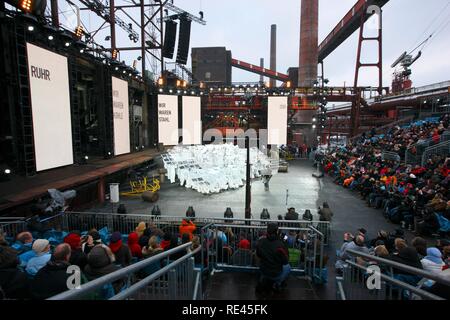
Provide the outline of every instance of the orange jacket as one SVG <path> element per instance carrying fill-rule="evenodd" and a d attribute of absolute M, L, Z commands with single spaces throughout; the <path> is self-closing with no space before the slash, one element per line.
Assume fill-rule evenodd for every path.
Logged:
<path fill-rule="evenodd" d="M 184 219 L 183 219 L 182 223 L 179 227 L 179 231 L 181 238 L 182 236 L 182 235 L 186 233 L 189 234 L 190 240 L 192 240 L 194 231 L 196 230 L 196 228 L 195 224 L 191 221 L 189 221 L 189 222 Z"/>

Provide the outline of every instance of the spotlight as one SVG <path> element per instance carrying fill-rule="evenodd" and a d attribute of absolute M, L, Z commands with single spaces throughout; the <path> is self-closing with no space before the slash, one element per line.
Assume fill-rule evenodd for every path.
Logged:
<path fill-rule="evenodd" d="M 52 41 L 54 38 L 52 35 L 49 35 L 48 38 L 48 40 Z"/>
<path fill-rule="evenodd" d="M 160 87 L 159 92 L 162 93 L 163 91 L 162 87 L 161 89 Z"/>
<path fill-rule="evenodd" d="M 312 121 L 315 122 L 318 120 L 315 118 L 313 118 Z"/>
<path fill-rule="evenodd" d="M 32 2 L 32 0 L 21 0 L 20 3 L 20 9 L 24 10 L 26 12 L 31 12 Z"/>
<path fill-rule="evenodd" d="M 111 156 L 111 152 L 108 152 L 108 156 Z"/>
<path fill-rule="evenodd" d="M 173 93 L 173 90 L 171 89 L 170 88 L 169 93 Z"/>
<path fill-rule="evenodd" d="M 30 26 L 32 25 L 28 26 L 27 30 L 28 28 L 28 32 L 29 30 L 30 32 L 34 31 L 34 26 Z"/>
<path fill-rule="evenodd" d="M 8 175 L 11 174 L 11 170 L 10 169 L 6 169 L 5 168 L 4 173 Z"/>
<path fill-rule="evenodd" d="M 80 49 L 79 53 L 80 51 L 80 53 L 84 53 L 84 49 Z M 106 61 L 103 62 L 106 63 Z"/>
<path fill-rule="evenodd" d="M 161 86 L 164 84 L 164 80 L 161 76 L 158 80 L 158 85 Z"/>
<path fill-rule="evenodd" d="M 68 47 L 70 46 L 70 43 L 69 42 L 65 42 L 65 46 Z"/>
<path fill-rule="evenodd" d="M 312 124 L 312 128 L 315 129 L 316 127 L 315 123 L 313 126 Z"/>
<path fill-rule="evenodd" d="M 120 70 L 119 69 L 116 65 L 115 70 L 116 71 Z"/>
<path fill-rule="evenodd" d="M 82 37 L 83 33 L 83 31 L 84 31 L 82 26 L 80 25 L 75 29 L 75 33 L 76 37 L 80 39 Z"/>
<path fill-rule="evenodd" d="M 193 91 L 191 91 L 191 94 L 194 95 L 196 93 Z"/>

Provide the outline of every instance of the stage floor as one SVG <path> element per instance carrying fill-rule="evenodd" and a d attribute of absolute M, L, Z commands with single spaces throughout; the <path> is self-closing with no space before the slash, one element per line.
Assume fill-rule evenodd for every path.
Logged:
<path fill-rule="evenodd" d="M 13 175 L 10 181 L 0 182 L 0 211 L 32 201 L 32 200 L 47 194 L 47 190 L 53 188 L 60 190 L 72 188 L 85 183 L 90 182 L 119 171 L 151 160 L 160 153 L 155 149 L 149 149 L 143 151 L 119 156 L 109 159 L 92 160 L 84 165 L 72 165 L 60 168 L 53 169 L 38 173 L 34 176 L 30 177 L 17 176 Z"/>

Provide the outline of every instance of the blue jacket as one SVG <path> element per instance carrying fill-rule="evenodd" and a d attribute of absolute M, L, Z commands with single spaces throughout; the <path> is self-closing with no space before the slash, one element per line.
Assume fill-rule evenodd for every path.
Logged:
<path fill-rule="evenodd" d="M 18 241 L 16 241 L 11 247 L 17 251 L 19 255 L 25 252 L 32 250 L 32 243 L 23 244 L 22 242 Z"/>
<path fill-rule="evenodd" d="M 50 259 L 52 254 L 48 253 L 43 253 L 45 254 L 38 255 L 34 257 L 29 260 L 26 266 L 26 271 L 29 275 L 34 276 L 41 268 L 45 266 Z"/>
<path fill-rule="evenodd" d="M 35 257 L 37 256 L 35 251 L 33 250 L 29 250 L 19 255 L 18 257 L 20 261 L 20 266 L 24 268 L 26 267 L 30 259 Z"/>

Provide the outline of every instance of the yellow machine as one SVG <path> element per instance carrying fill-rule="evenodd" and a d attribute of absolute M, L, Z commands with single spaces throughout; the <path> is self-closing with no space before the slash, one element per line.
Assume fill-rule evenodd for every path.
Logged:
<path fill-rule="evenodd" d="M 160 182 L 158 179 L 154 178 L 152 179 L 152 183 L 148 183 L 147 177 L 143 177 L 142 179 L 134 180 L 135 181 L 130 181 L 131 191 L 124 192 L 120 193 L 120 195 L 125 196 L 140 196 L 145 192 L 150 191 L 154 193 L 156 193 L 159 189 L 160 191 Z"/>

